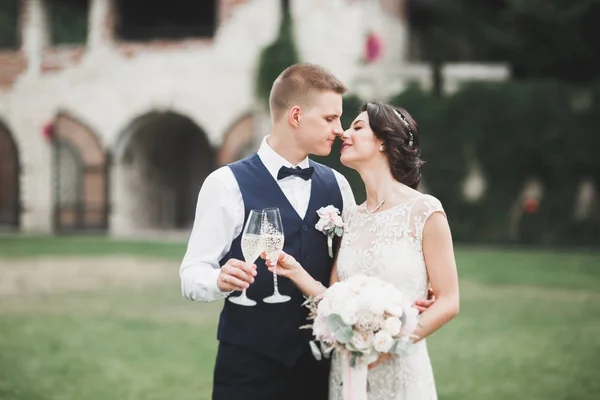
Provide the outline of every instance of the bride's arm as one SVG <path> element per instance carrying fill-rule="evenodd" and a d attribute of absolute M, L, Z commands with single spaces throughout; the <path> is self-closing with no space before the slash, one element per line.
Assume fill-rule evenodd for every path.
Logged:
<path fill-rule="evenodd" d="M 325 289 L 321 283 L 313 278 L 295 259 L 294 257 L 282 251 L 278 260 L 276 274 L 290 279 L 306 297 L 315 297 L 323 293 Z M 270 272 L 274 272 L 276 271 L 269 259 L 266 263 Z"/>
<path fill-rule="evenodd" d="M 414 333 L 419 338 L 415 341 L 421 340 L 430 335 L 458 314 L 459 308 L 459 286 L 451 234 L 447 219 L 442 213 L 436 212 L 429 217 L 424 227 L 422 243 L 425 262 L 431 285 L 437 299 L 426 311 L 421 314 L 419 325 Z"/>
<path fill-rule="evenodd" d="M 313 278 L 295 259 L 295 258 L 282 251 L 279 257 L 276 271 L 278 275 L 289 278 L 299 289 L 306 297 L 315 297 L 323 293 L 326 289 L 321 283 Z M 337 273 L 337 257 L 334 262 L 330 278 L 330 285 L 340 280 Z M 267 266 L 270 272 L 274 272 L 275 270 L 270 261 L 267 261 Z M 264 259 L 264 254 L 262 256 Z"/>

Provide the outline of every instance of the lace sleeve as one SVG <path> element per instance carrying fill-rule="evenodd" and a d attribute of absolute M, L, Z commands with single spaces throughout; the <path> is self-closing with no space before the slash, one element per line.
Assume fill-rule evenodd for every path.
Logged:
<path fill-rule="evenodd" d="M 433 213 L 438 212 L 442 213 L 447 218 L 446 214 L 440 201 L 432 195 L 423 195 L 416 203 L 413 208 L 412 215 L 416 234 L 419 242 L 422 242 L 423 231 L 427 220 Z"/>

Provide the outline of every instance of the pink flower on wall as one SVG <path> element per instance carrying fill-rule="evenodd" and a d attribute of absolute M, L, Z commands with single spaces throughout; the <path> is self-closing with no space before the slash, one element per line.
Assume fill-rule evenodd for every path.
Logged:
<path fill-rule="evenodd" d="M 383 53 L 383 41 L 378 35 L 371 31 L 366 37 L 364 53 L 364 58 L 367 63 L 371 63 L 375 62 L 380 59 Z"/>
<path fill-rule="evenodd" d="M 53 140 L 55 136 L 54 126 L 53 122 L 47 122 L 42 128 L 42 134 L 46 140 L 50 141 L 54 141 Z"/>

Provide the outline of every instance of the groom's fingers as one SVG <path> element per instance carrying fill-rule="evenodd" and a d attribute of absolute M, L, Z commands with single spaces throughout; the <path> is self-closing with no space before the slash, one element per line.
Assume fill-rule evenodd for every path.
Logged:
<path fill-rule="evenodd" d="M 242 281 L 244 281 L 250 284 L 254 282 L 254 276 L 256 272 L 253 268 L 245 265 L 243 266 L 236 265 L 236 266 L 227 265 L 223 267 L 224 271 L 223 272 Z"/>
<path fill-rule="evenodd" d="M 418 300 L 414 303 L 418 306 L 424 307 L 427 308 L 431 306 L 434 302 L 434 300 Z"/>
<path fill-rule="evenodd" d="M 218 279 L 218 286 L 221 291 L 229 291 L 236 290 L 240 291 L 247 288 L 250 284 L 254 282 L 254 277 L 256 274 L 256 269 L 255 265 L 250 265 L 242 261 L 234 259 L 230 259 L 221 269 Z"/>
<path fill-rule="evenodd" d="M 228 267 L 224 266 L 221 270 L 219 278 L 219 286 L 222 291 L 242 290 L 247 288 L 254 279 L 241 270 L 236 268 Z"/>
<path fill-rule="evenodd" d="M 241 280 L 231 275 L 223 275 L 223 278 L 225 283 L 225 287 L 226 291 L 241 291 L 248 288 L 249 284 L 245 281 Z"/>
<path fill-rule="evenodd" d="M 415 305 L 414 307 L 419 311 L 419 315 L 420 314 L 426 311 L 428 309 L 426 308 L 421 306 Z"/>
<path fill-rule="evenodd" d="M 256 275 L 256 269 L 255 265 L 246 263 L 242 261 L 234 259 L 230 259 L 223 268 L 227 267 L 227 270 L 230 271 L 238 270 L 243 272 L 249 276 L 247 280 L 242 274 L 241 278 L 251 283 L 252 279 L 248 279 Z"/>
<path fill-rule="evenodd" d="M 414 307 L 418 309 L 419 313 L 422 313 L 426 311 L 434 302 L 434 300 L 417 300 L 414 305 Z"/>

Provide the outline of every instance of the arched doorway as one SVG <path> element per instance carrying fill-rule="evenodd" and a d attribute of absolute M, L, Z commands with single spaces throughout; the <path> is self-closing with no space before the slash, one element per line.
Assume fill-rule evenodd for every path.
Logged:
<path fill-rule="evenodd" d="M 20 188 L 19 181 L 20 167 L 17 146 L 7 126 L 0 121 L 0 229 L 13 229 L 19 226 L 20 218 Z"/>
<path fill-rule="evenodd" d="M 133 120 L 119 138 L 115 150 L 115 200 L 117 231 L 135 232 L 159 230 L 176 230 L 189 229 L 193 223 L 198 192 L 204 180 L 215 168 L 215 155 L 203 130 L 189 118 L 174 112 L 151 112 Z"/>
<path fill-rule="evenodd" d="M 53 194 L 54 198 L 54 228 L 58 232 L 104 231 L 108 229 L 108 169 L 107 154 L 103 149 L 96 135 L 86 126 L 77 120 L 64 113 L 58 113 L 53 126 L 54 144 Z"/>
<path fill-rule="evenodd" d="M 255 120 L 251 114 L 246 114 L 237 120 L 225 135 L 224 141 L 219 150 L 217 157 L 217 166 L 225 165 L 243 158 L 256 150 L 255 135 L 254 136 Z"/>

